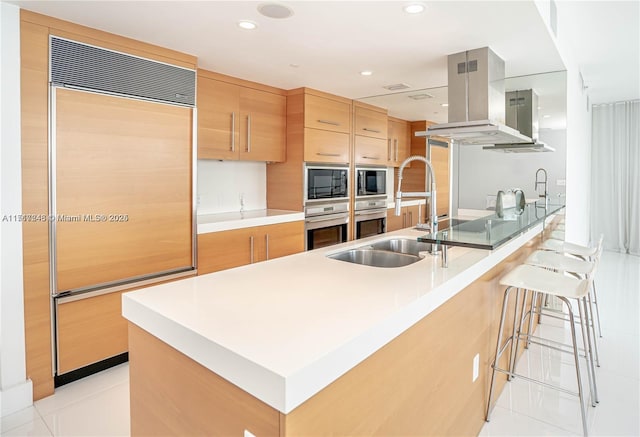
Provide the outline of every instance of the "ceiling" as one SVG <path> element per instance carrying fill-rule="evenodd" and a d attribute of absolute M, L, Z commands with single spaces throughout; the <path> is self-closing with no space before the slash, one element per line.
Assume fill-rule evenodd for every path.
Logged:
<path fill-rule="evenodd" d="M 26 9 L 162 46 L 197 56 L 202 68 L 286 89 L 306 86 L 350 98 L 359 98 L 390 93 L 382 86 L 400 83 L 409 84 L 409 91 L 447 86 L 446 58 L 448 54 L 489 45 L 505 61 L 507 77 L 520 76 L 564 70 L 564 65 L 552 39 L 533 1 L 426 1 L 426 12 L 414 15 L 403 12 L 406 1 L 278 1 L 294 11 L 288 19 L 273 19 L 261 15 L 256 8 L 264 2 L 246 1 L 10 1 Z M 620 30 L 618 24 L 602 26 L 609 18 L 621 18 L 603 5 L 609 2 L 577 2 L 571 8 L 588 3 L 587 14 L 579 13 L 580 23 L 571 31 L 575 34 L 586 31 L 600 42 L 583 48 L 582 55 L 590 54 L 592 63 L 585 61 L 584 73 L 592 91 L 606 97 L 608 88 L 624 88 L 624 84 L 612 79 L 608 70 L 599 69 L 601 52 L 616 54 L 606 47 L 611 38 L 621 38 L 626 30 Z M 241 30 L 236 23 L 243 18 L 258 23 L 257 30 Z M 623 27 L 638 23 L 638 19 L 624 16 Z M 372 70 L 372 76 L 359 75 L 362 70 Z M 630 80 L 636 73 L 630 69 Z M 614 65 L 620 69 L 622 60 Z M 597 24 L 597 33 L 591 26 Z"/>

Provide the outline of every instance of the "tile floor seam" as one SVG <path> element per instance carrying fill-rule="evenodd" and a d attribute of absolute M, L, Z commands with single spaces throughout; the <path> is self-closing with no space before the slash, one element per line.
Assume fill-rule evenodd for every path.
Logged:
<path fill-rule="evenodd" d="M 518 414 L 526 417 L 531 420 L 545 424 L 545 425 L 553 427 L 569 433 L 573 435 L 577 435 L 574 430 L 571 430 L 558 425 L 558 424 L 542 420 L 529 414 L 513 409 L 502 407 L 497 405 L 493 408 L 500 408 L 504 410 L 514 412 Z"/>

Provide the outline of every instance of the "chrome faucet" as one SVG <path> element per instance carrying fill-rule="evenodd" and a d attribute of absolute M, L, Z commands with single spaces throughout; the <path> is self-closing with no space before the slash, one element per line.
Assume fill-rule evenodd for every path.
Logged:
<path fill-rule="evenodd" d="M 538 191 L 538 185 L 542 185 L 544 189 L 544 193 L 543 194 L 539 194 L 539 197 L 544 198 L 546 203 L 548 198 L 547 185 L 547 173 L 545 169 L 543 168 L 539 168 L 536 172 L 536 177 L 534 189 L 537 193 Z M 539 172 L 543 172 L 544 176 L 544 180 L 539 180 Z"/>
<path fill-rule="evenodd" d="M 432 166 L 430 162 L 425 156 L 415 155 L 409 157 L 402 162 L 399 169 L 398 182 L 398 186 L 396 194 L 395 215 L 400 217 L 401 211 L 401 201 L 403 197 L 421 197 L 423 196 L 427 198 L 431 197 L 431 213 L 430 220 L 431 232 L 435 235 L 438 231 L 438 223 L 436 209 L 436 189 L 435 174 Z M 431 191 L 419 192 L 402 192 L 401 187 L 404 169 L 411 161 L 421 161 L 425 163 L 431 177 Z M 428 190 L 426 186 L 424 190 Z"/>

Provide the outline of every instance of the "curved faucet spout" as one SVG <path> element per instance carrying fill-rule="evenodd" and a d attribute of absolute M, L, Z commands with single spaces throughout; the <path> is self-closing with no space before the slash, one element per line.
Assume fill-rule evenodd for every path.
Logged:
<path fill-rule="evenodd" d="M 436 187 L 435 174 L 431 162 L 426 157 L 418 155 L 413 155 L 404 160 L 399 167 L 398 182 L 398 186 L 396 194 L 395 215 L 399 216 L 401 212 L 401 201 L 403 197 L 418 197 L 425 196 L 425 198 L 431 197 L 431 208 L 430 221 L 432 233 L 436 233 L 438 229 L 438 225 L 436 209 Z M 404 193 L 401 188 L 404 168 L 412 161 L 421 161 L 425 163 L 431 177 L 431 189 L 429 192 L 426 186 L 424 192 L 408 192 Z"/>

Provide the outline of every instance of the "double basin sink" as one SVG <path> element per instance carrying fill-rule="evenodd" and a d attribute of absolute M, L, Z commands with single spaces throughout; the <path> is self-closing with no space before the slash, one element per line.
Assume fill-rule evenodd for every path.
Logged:
<path fill-rule="evenodd" d="M 403 238 L 392 238 L 336 253 L 327 256 L 332 259 L 375 267 L 391 268 L 407 266 L 421 260 L 427 253 L 431 251 L 432 244 L 419 242 L 415 239 Z"/>

